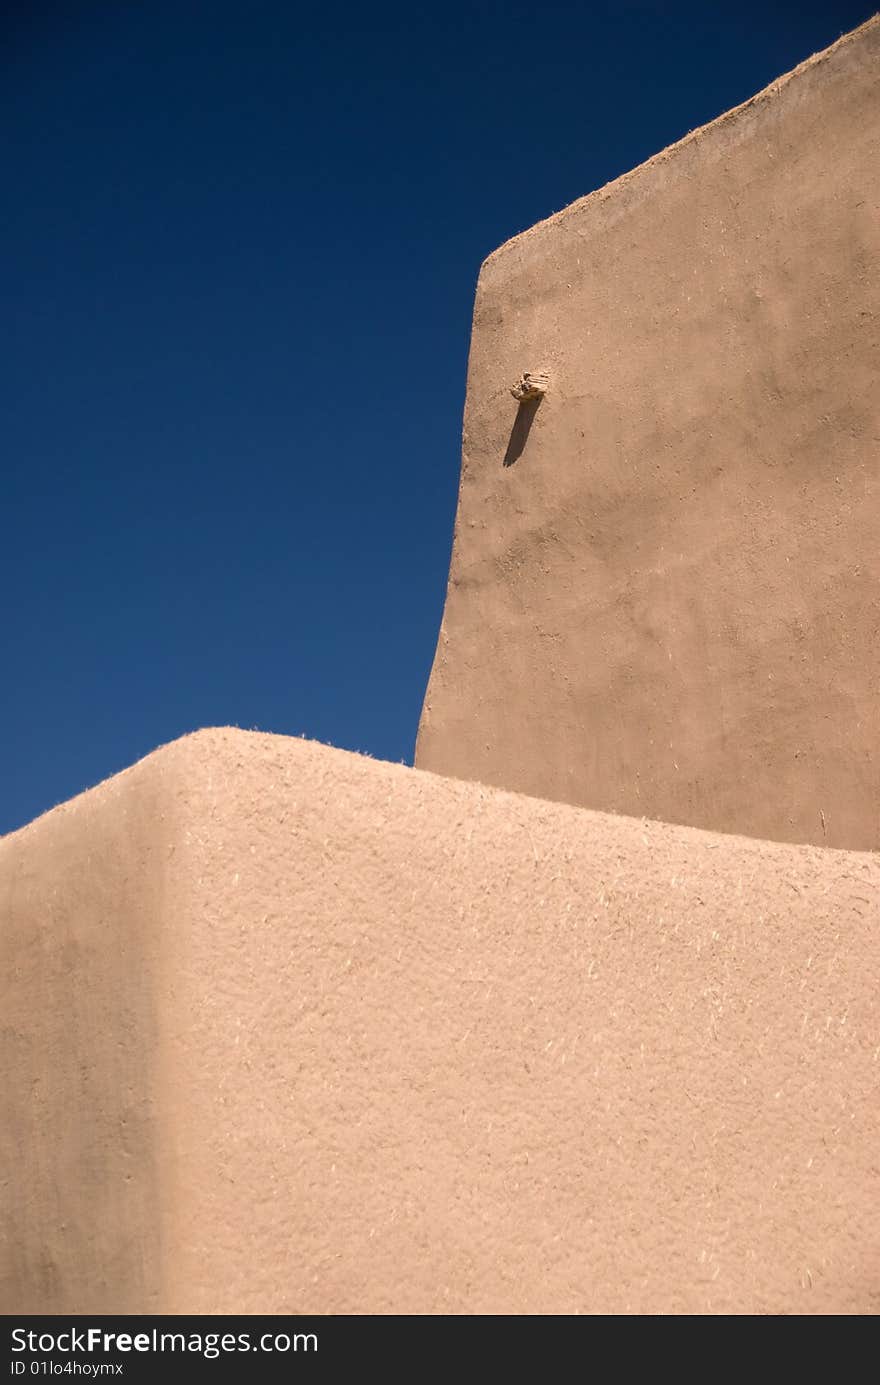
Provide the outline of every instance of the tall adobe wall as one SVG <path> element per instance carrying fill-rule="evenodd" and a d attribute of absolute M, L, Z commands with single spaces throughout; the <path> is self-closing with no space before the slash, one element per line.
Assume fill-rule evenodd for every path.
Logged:
<path fill-rule="evenodd" d="M 469 369 L 460 495 L 447 602 L 416 749 L 418 766 L 573 804 L 779 840 L 855 848 L 879 847 L 880 521 L 878 348 L 880 139 L 879 22 L 876 18 L 746 103 L 629 174 L 506 244 L 488 259 L 479 277 Z M 517 406 L 509 390 L 524 371 L 549 371 L 550 387 L 540 403 Z"/>

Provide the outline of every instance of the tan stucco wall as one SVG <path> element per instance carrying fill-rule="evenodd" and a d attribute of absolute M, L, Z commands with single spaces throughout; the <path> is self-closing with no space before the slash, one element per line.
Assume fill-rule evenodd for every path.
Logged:
<path fill-rule="evenodd" d="M 757 97 L 643 166 L 502 247 L 484 265 L 478 285 L 469 368 L 460 497 L 446 609 L 420 729 L 416 763 L 424 768 L 586 806 L 763 837 L 863 849 L 880 847 L 880 482 L 878 478 L 880 277 L 880 22 L 874 20 Z M 547 368 L 552 382 L 513 465 L 503 466 L 518 410 L 508 390 L 524 370 Z"/>
<path fill-rule="evenodd" d="M 159 1032 L 168 1017 L 156 1014 L 162 994 L 158 971 L 164 925 L 173 921 L 163 895 L 164 867 L 176 841 L 170 830 L 164 758 L 160 753 L 0 842 L 0 1277 L 0 1312 L 156 1311 L 162 1263 L 158 1182 L 167 1142 L 155 1099 Z"/>
<path fill-rule="evenodd" d="M 880 1281 L 880 1023 L 875 983 L 880 955 L 880 858 L 759 842 L 584 811 L 373 761 L 299 740 L 213 730 L 183 740 L 0 843 L 0 975 L 3 979 L 2 1208 L 0 1307 L 3 1311 L 382 1312 L 876 1312 Z"/>

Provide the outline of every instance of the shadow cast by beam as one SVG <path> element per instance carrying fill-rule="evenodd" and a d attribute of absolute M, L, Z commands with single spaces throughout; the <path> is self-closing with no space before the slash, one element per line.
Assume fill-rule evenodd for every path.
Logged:
<path fill-rule="evenodd" d="M 515 464 L 521 456 L 524 450 L 538 409 L 543 401 L 543 394 L 535 398 L 522 401 L 519 405 L 503 461 L 503 467 L 509 467 Z"/>

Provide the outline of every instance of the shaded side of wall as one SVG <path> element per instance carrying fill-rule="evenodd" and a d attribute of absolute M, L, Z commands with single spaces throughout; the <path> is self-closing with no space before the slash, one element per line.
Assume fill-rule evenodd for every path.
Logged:
<path fill-rule="evenodd" d="M 18 900 L 3 933 L 24 938 L 6 1012 L 29 1045 L 18 1077 L 3 1091 L 0 1130 L 24 1130 L 35 1175 L 28 1214 L 15 1220 L 16 1257 L 8 1274 L 15 1310 L 330 1313 L 876 1312 L 880 1285 L 877 1084 L 880 1025 L 874 985 L 880 949 L 880 860 L 868 855 L 759 843 L 539 802 L 281 737 L 211 730 L 164 748 L 138 769 L 0 845 L 0 898 Z M 175 828 L 161 852 L 141 822 L 160 811 Z M 3 1178 L 19 1189 L 23 1147 L 5 1142 Z M 150 961 L 146 930 L 160 939 L 161 957 Z"/>
<path fill-rule="evenodd" d="M 157 1014 L 159 934 L 166 908 L 163 892 L 164 868 L 174 842 L 159 760 L 156 756 L 0 841 L 0 977 L 3 990 L 0 1050 L 0 1180 L 4 1189 L 0 1243 L 0 1313 L 152 1312 L 160 1300 L 161 1256 L 156 1059 L 160 1019 Z"/>
<path fill-rule="evenodd" d="M 874 20 L 740 108 L 626 176 L 500 248 L 482 268 L 475 308 L 464 431 L 461 488 L 446 608 L 418 737 L 417 766 L 547 798 L 766 838 L 859 848 L 880 847 L 880 482 L 878 478 L 880 318 L 880 101 L 877 83 L 880 21 Z M 508 390 L 524 370 L 549 369 L 552 385 L 541 404 L 517 407 Z"/>

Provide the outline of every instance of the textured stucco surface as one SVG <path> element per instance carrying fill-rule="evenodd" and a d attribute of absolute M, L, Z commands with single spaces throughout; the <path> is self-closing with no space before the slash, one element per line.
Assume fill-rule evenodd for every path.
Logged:
<path fill-rule="evenodd" d="M 758 837 L 860 849 L 880 847 L 880 486 L 878 482 L 880 317 L 880 21 L 874 20 L 757 97 L 643 166 L 503 246 L 483 266 L 477 292 L 469 366 L 460 496 L 446 608 L 420 729 L 415 763 L 425 768 L 552 799 Z M 547 369 L 552 383 L 540 406 L 520 415 L 508 391 L 524 370 Z"/>
<path fill-rule="evenodd" d="M 164 913 L 163 884 L 167 853 L 174 850 L 165 813 L 167 795 L 161 754 L 136 766 L 0 842 L 0 1312 L 156 1312 L 161 1265 L 157 1181 L 166 1141 L 157 1123 L 156 1072 L 160 992 L 157 969 Z"/>
<path fill-rule="evenodd" d="M 581 810 L 381 763 L 298 740 L 225 730 L 197 733 L 0 842 L 0 933 L 4 1044 L 0 1113 L 4 1189 L 0 1306 L 6 1311 L 658 1313 L 866 1313 L 880 1307 L 880 1025 L 876 987 L 880 932 L 880 859 L 866 854 L 773 844 Z"/>

